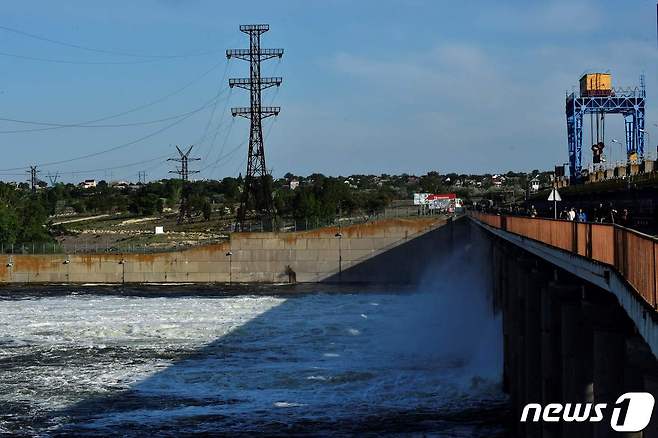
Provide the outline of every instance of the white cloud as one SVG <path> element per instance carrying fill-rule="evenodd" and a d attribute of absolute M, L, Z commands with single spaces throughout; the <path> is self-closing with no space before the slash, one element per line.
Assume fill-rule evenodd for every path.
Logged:
<path fill-rule="evenodd" d="M 601 2 L 589 1 L 559 0 L 555 1 L 529 1 L 519 4 L 496 2 L 494 7 L 489 8 L 486 14 L 482 15 L 477 22 L 477 25 L 497 29 L 503 32 L 524 32 L 548 34 L 568 34 L 574 36 L 600 29 L 604 24 L 604 16 L 601 10 Z"/>
<path fill-rule="evenodd" d="M 292 152 L 301 154 L 314 142 L 320 156 L 313 156 L 314 162 L 335 163 L 336 168 L 323 169 L 330 173 L 354 171 L 420 171 L 434 168 L 445 171 L 502 171 L 512 169 L 550 168 L 553 164 L 566 161 L 567 152 L 564 107 L 565 91 L 577 82 L 581 72 L 593 66 L 605 66 L 612 71 L 617 85 L 636 85 L 640 72 L 658 65 L 656 52 L 644 43 L 636 41 L 613 41 L 587 51 L 581 47 L 547 46 L 527 49 L 501 48 L 490 50 L 478 45 L 463 43 L 442 44 L 424 52 L 407 53 L 400 58 L 366 57 L 344 52 L 335 55 L 329 65 L 339 80 L 352 87 L 342 100 L 344 108 L 325 107 L 321 112 L 310 105 L 295 115 L 295 135 L 304 141 L 292 141 L 287 146 Z M 623 133 L 610 129 L 609 137 L 623 138 Z M 349 160 L 337 161 L 336 156 L 350 156 Z M 624 126 L 611 122 L 612 127 Z"/>

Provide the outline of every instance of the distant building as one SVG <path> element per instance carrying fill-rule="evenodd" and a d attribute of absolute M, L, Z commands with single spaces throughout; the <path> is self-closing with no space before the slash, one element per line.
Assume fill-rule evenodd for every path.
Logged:
<path fill-rule="evenodd" d="M 530 180 L 529 183 L 529 188 L 531 192 L 535 192 L 539 191 L 540 186 L 540 182 L 538 177 L 536 176 Z"/>
<path fill-rule="evenodd" d="M 84 189 L 88 189 L 97 187 L 97 181 L 94 179 L 87 179 L 80 183 L 79 182 L 79 187 L 83 188 Z"/>
<path fill-rule="evenodd" d="M 129 182 L 125 181 L 113 181 L 110 185 L 111 187 L 119 189 L 125 189 L 129 188 L 130 184 Z"/>
<path fill-rule="evenodd" d="M 506 179 L 504 176 L 500 175 L 494 175 L 492 178 L 492 182 L 493 186 L 497 187 L 501 187 L 503 183 L 504 183 Z"/>
<path fill-rule="evenodd" d="M 293 190 L 294 190 L 299 187 L 300 183 L 298 180 L 291 180 L 289 184 L 290 189 Z"/>

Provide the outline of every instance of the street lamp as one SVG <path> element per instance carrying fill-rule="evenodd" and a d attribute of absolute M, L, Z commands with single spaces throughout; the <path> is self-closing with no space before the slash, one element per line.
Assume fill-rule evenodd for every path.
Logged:
<path fill-rule="evenodd" d="M 638 129 L 638 131 L 642 132 L 642 133 L 647 135 L 648 139 L 647 139 L 648 141 L 644 144 L 649 143 L 647 144 L 651 145 L 650 138 L 650 132 L 644 129 Z"/>
<path fill-rule="evenodd" d="M 120 261 L 118 263 L 121 265 L 122 269 L 122 284 L 125 284 L 125 268 L 126 262 L 125 258 L 122 257 Z M 165 274 L 165 279 L 166 277 L 166 272 Z"/>
<path fill-rule="evenodd" d="M 226 255 L 229 259 L 229 284 L 231 284 L 232 280 L 232 255 L 233 255 L 232 251 L 229 250 L 226 254 Z"/>
<path fill-rule="evenodd" d="M 623 150 L 623 146 L 621 142 L 616 139 L 612 139 L 612 142 L 615 143 L 619 144 L 620 148 L 621 155 L 623 158 L 624 153 Z"/>
<path fill-rule="evenodd" d="M 343 282 L 342 281 L 342 245 L 341 243 L 343 235 L 340 231 L 335 234 L 336 239 L 337 238 L 338 238 L 339 244 L 339 281 Z"/>

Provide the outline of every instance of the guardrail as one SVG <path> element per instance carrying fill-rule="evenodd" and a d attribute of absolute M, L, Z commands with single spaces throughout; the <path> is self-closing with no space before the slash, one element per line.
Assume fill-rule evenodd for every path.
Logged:
<path fill-rule="evenodd" d="M 487 214 L 478 212 L 469 212 L 470 216 L 492 227 L 528 238 L 613 267 L 638 293 L 648 303 L 656 310 L 658 307 L 658 279 L 657 275 L 658 257 L 658 239 L 614 224 L 593 223 Z"/>

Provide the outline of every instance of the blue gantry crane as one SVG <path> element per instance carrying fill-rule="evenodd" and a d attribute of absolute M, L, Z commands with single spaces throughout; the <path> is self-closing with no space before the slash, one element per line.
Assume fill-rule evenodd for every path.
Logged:
<path fill-rule="evenodd" d="M 625 120 L 627 162 L 636 162 L 644 158 L 645 110 L 645 100 L 646 96 L 644 75 L 640 75 L 640 82 L 639 86 L 625 88 L 613 88 L 610 73 L 587 73 L 580 78 L 580 93 L 573 92 L 566 95 L 566 113 L 569 155 L 569 165 L 571 181 L 576 182 L 583 179 L 582 164 L 583 123 L 584 115 L 590 114 L 592 126 L 596 116 L 596 138 L 592 135 L 593 144 L 592 149 L 595 161 L 600 157 L 605 146 L 605 114 L 622 114 Z"/>

